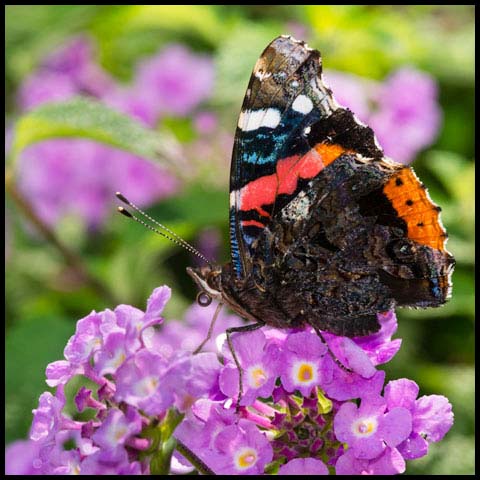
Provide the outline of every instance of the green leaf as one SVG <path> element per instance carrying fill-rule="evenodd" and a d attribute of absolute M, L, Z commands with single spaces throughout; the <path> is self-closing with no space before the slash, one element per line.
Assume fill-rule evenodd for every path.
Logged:
<path fill-rule="evenodd" d="M 174 158 L 180 158 L 176 141 L 165 134 L 152 131 L 144 127 L 139 123 L 107 107 L 101 103 L 81 97 L 77 97 L 67 102 L 45 104 L 21 117 L 15 127 L 14 138 L 11 157 L 15 160 L 23 149 L 37 142 L 48 139 L 63 137 L 74 137 L 90 139 L 160 162 L 167 166 L 174 167 Z"/>
<path fill-rule="evenodd" d="M 74 333 L 75 327 L 73 323 L 68 322 L 61 318 L 52 316 L 44 316 L 21 322 L 10 329 L 6 337 L 5 350 L 6 365 L 5 372 L 6 377 L 5 384 L 6 392 L 5 396 L 6 406 L 5 413 L 7 442 L 26 435 L 32 419 L 31 410 L 36 408 L 40 394 L 48 390 L 45 380 L 45 369 L 48 363 L 63 358 L 63 350 L 69 337 Z"/>

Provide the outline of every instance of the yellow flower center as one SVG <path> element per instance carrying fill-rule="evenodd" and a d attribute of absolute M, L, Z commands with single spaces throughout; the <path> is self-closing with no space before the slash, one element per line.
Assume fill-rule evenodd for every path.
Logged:
<path fill-rule="evenodd" d="M 302 365 L 299 370 L 298 375 L 299 380 L 303 382 L 311 380 L 313 376 L 313 370 L 311 366 L 312 365 Z"/>
<path fill-rule="evenodd" d="M 125 361 L 126 357 L 125 353 L 122 351 L 121 350 L 118 354 L 116 359 L 114 359 L 113 364 L 113 366 L 118 368 L 121 364 Z"/>
<path fill-rule="evenodd" d="M 294 365 L 293 374 L 296 383 L 307 385 L 313 384 L 317 379 L 317 372 L 315 364 L 306 361 L 302 361 Z"/>
<path fill-rule="evenodd" d="M 235 456 L 235 465 L 238 470 L 243 470 L 247 469 L 251 467 L 256 463 L 257 459 L 257 452 L 253 449 L 249 447 L 244 447 L 237 452 Z"/>
<path fill-rule="evenodd" d="M 255 367 L 251 367 L 248 371 L 249 383 L 253 388 L 258 388 L 262 386 L 264 384 L 268 377 L 265 371 L 259 366 L 253 366 Z"/>
<path fill-rule="evenodd" d="M 360 419 L 353 423 L 352 428 L 354 435 L 358 437 L 368 437 L 372 435 L 377 430 L 378 424 L 376 417 L 370 417 L 368 418 L 364 418 Z"/>
<path fill-rule="evenodd" d="M 157 388 L 159 383 L 157 378 L 153 377 L 147 377 L 145 378 L 137 384 L 135 389 L 137 394 L 144 397 L 149 396 L 154 393 L 154 392 Z"/>
<path fill-rule="evenodd" d="M 120 441 L 125 435 L 127 432 L 127 431 L 126 427 L 120 427 L 122 428 L 117 428 L 117 429 L 114 434 L 115 439 L 116 441 Z"/>

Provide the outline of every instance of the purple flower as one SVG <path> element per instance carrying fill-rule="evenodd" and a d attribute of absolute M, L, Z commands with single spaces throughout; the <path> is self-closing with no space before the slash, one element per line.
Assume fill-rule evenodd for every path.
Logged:
<path fill-rule="evenodd" d="M 51 387 L 55 387 L 59 385 L 64 385 L 75 375 L 84 373 L 83 367 L 80 365 L 75 365 L 65 360 L 58 361 L 54 361 L 47 365 L 46 370 L 46 381 L 47 385 Z"/>
<path fill-rule="evenodd" d="M 164 450 L 171 434 L 193 454 L 192 463 L 197 458 L 217 474 L 263 474 L 279 466 L 279 474 L 327 474 L 334 469 L 336 474 L 396 474 L 405 471 L 405 460 L 425 455 L 429 441 L 440 441 L 453 423 L 453 414 L 446 398 L 435 395 L 418 398 L 418 385 L 405 379 L 390 382 L 385 388 L 385 397 L 380 397 L 386 372 L 376 370 L 375 365 L 396 353 L 391 338 L 397 327 L 393 312 L 380 316 L 381 330 L 375 335 L 359 340 L 324 334 L 329 347 L 308 327 L 304 331 L 267 328 L 233 336 L 232 340 L 244 374 L 241 405 L 236 406 L 239 376 L 230 351 L 223 343 L 223 365 L 215 352 L 206 352 L 193 355 L 172 332 L 182 328 L 181 335 L 200 335 L 199 324 L 205 334 L 216 306 L 205 309 L 194 305 L 187 313 L 185 324 L 165 320 L 162 315 L 172 292 L 167 286 L 156 288 L 148 300 L 145 312 L 128 305 L 120 305 L 114 309 L 88 315 L 80 320 L 64 351 L 66 358 L 47 366 L 47 382 L 57 388 L 55 395 L 45 392 L 40 398 L 31 427 L 31 438 L 36 445 L 29 444 L 27 460 L 18 465 L 17 450 L 7 456 L 14 471 L 45 474 L 158 474 L 158 464 L 152 456 L 160 449 Z M 89 407 L 89 420 L 72 420 L 65 412 L 64 385 L 78 373 L 89 379 L 89 387 L 82 386 L 72 395 L 78 413 Z M 191 472 L 189 461 L 176 452 L 169 473 Z M 240 320 L 236 317 L 222 314 L 228 325 Z M 334 361 L 335 357 L 354 372 L 347 371 Z"/>
<path fill-rule="evenodd" d="M 134 88 L 144 92 L 157 107 L 160 113 L 184 116 L 189 113 L 212 93 L 214 78 L 213 62 L 209 57 L 194 54 L 181 45 L 170 45 L 164 49 L 155 57 L 144 61 L 139 68 Z"/>
<path fill-rule="evenodd" d="M 342 404 L 334 419 L 334 429 L 336 437 L 342 442 L 346 442 L 356 458 L 369 460 L 378 457 L 384 450 L 385 444 L 391 447 L 396 447 L 409 436 L 412 430 L 412 418 L 410 412 L 402 407 L 397 407 L 385 413 L 386 402 L 380 398 L 376 400 L 371 399 L 368 403 L 363 400 L 359 408 L 353 403 L 349 402 Z"/>
<path fill-rule="evenodd" d="M 341 364 L 364 378 L 370 378 L 377 372 L 371 360 L 364 350 L 351 339 L 346 337 L 342 337 L 330 334 L 325 334 L 324 336 L 332 353 L 337 357 Z"/>
<path fill-rule="evenodd" d="M 34 418 L 31 429 L 31 439 L 39 443 L 33 461 L 40 474 L 66 474 L 70 473 L 93 474 L 149 474 L 149 448 L 154 438 L 139 434 L 149 427 L 151 423 L 169 419 L 168 412 L 188 412 L 197 399 L 224 397 L 220 392 L 218 380 L 221 366 L 216 355 L 212 353 L 201 353 L 194 356 L 189 352 L 173 352 L 168 356 L 148 350 L 143 340 L 145 331 L 154 328 L 163 322 L 163 310 L 171 295 L 170 289 L 164 286 L 155 289 L 148 300 L 145 312 L 128 305 L 120 305 L 114 309 L 88 315 L 78 322 L 76 332 L 70 339 L 64 351 L 66 360 L 54 362 L 47 367 L 48 383 L 57 387 L 56 395 L 46 392 L 40 397 L 39 406 L 34 411 Z M 64 413 L 65 399 L 62 386 L 79 372 L 96 385 L 96 399 L 93 388 L 81 386 L 74 396 L 74 403 L 78 412 L 93 408 L 93 417 L 87 421 L 73 421 Z M 73 444 L 67 451 L 64 447 L 65 442 Z"/>
<path fill-rule="evenodd" d="M 156 164 L 143 159 L 130 153 L 108 148 L 105 159 L 107 164 L 108 172 L 106 177 L 103 181 L 108 184 L 108 188 L 109 192 L 113 192 L 115 188 L 123 193 L 135 203 L 140 206 L 147 205 L 172 195 L 178 191 L 180 185 L 179 181 L 163 168 Z"/>
<path fill-rule="evenodd" d="M 378 103 L 378 110 L 373 113 L 369 121 L 371 126 L 377 134 L 387 155 L 400 162 L 407 163 L 413 159 L 416 153 L 433 142 L 440 127 L 441 119 L 441 111 L 437 102 L 437 88 L 433 79 L 426 74 L 411 68 L 404 68 L 393 73 L 385 82 L 379 92 Z M 395 140 L 391 137 L 396 131 Z"/>
<path fill-rule="evenodd" d="M 397 447 L 403 457 L 409 460 L 422 457 L 428 453 L 428 442 L 437 442 L 441 440 L 449 430 L 453 424 L 453 417 L 452 406 L 444 396 L 436 395 L 423 396 L 417 399 L 419 388 L 415 382 L 407 379 L 399 379 L 388 383 L 385 388 L 385 398 L 389 409 L 393 409 L 397 407 L 402 407 L 409 410 L 413 418 L 412 431 L 409 437 Z"/>
<path fill-rule="evenodd" d="M 199 399 L 192 405 L 191 409 L 186 412 L 185 418 L 175 431 L 174 436 L 199 456 L 208 465 L 210 465 L 210 455 L 214 447 L 217 436 L 225 427 L 234 424 L 237 420 L 234 409 L 227 407 L 224 402 L 213 401 L 208 399 Z"/>
<path fill-rule="evenodd" d="M 93 46 L 89 39 L 85 37 L 77 37 L 70 40 L 66 45 L 50 54 L 42 64 L 41 69 L 47 71 L 52 72 L 70 79 L 74 84 L 79 93 L 86 93 L 97 97 L 101 95 L 112 88 L 113 81 L 105 71 L 99 67 L 94 58 Z"/>
<path fill-rule="evenodd" d="M 63 416 L 62 411 L 65 404 L 65 399 L 62 388 L 58 387 L 56 395 L 53 395 L 49 392 L 45 392 L 40 396 L 38 408 L 33 410 L 34 419 L 33 420 L 30 433 L 30 438 L 35 441 L 49 441 L 55 436 L 56 432 L 62 428 L 63 420 Z"/>
<path fill-rule="evenodd" d="M 116 455 L 114 457 L 111 451 L 100 450 L 88 456 L 82 461 L 81 468 L 81 473 L 84 475 L 134 475 L 147 474 L 148 472 L 142 470 L 141 462 L 135 461 L 130 461 L 125 450 L 120 448 L 115 451 Z"/>
<path fill-rule="evenodd" d="M 57 139 L 39 143 L 26 149 L 20 158 L 19 171 L 19 185 L 22 192 L 35 208 L 39 216 L 47 223 L 52 225 L 68 214 L 75 215 L 82 219 L 87 226 L 97 230 L 113 209 L 115 191 L 121 191 L 141 206 L 171 195 L 178 189 L 179 184 L 177 180 L 160 167 L 139 157 L 88 140 L 70 139 Z"/>
<path fill-rule="evenodd" d="M 211 454 L 210 465 L 214 466 L 216 474 L 234 475 L 243 474 L 263 474 L 265 466 L 272 460 L 273 455 L 271 446 L 265 435 L 260 432 L 256 425 L 246 420 L 240 419 L 238 424 L 226 426 L 216 437 L 214 444 L 216 449 Z"/>
<path fill-rule="evenodd" d="M 54 442 L 43 444 L 40 449 L 38 459 L 35 459 L 35 463 L 39 462 L 42 475 L 66 475 L 79 474 L 80 470 L 79 466 L 81 459 L 80 449 L 65 450 L 63 447 L 68 442 L 78 443 L 79 439 L 78 432 L 64 431 L 56 433 Z"/>
<path fill-rule="evenodd" d="M 107 416 L 100 427 L 94 433 L 91 438 L 100 448 L 107 450 L 111 449 L 113 450 L 122 445 L 127 445 L 129 438 L 139 433 L 142 428 L 142 421 L 138 412 L 133 408 L 129 406 L 125 415 L 120 409 L 113 408 L 109 410 Z"/>
<path fill-rule="evenodd" d="M 30 440 L 18 440 L 8 445 L 5 451 L 5 475 L 41 475 L 40 462 L 37 461 L 39 450 L 41 443 Z"/>
<path fill-rule="evenodd" d="M 358 374 L 354 373 L 349 373 L 334 363 L 330 357 L 326 355 L 325 362 L 330 362 L 333 373 L 330 382 L 322 384 L 322 388 L 329 397 L 335 400 L 342 401 L 358 398 L 366 398 L 375 396 L 380 394 L 385 380 L 385 371 L 376 371 L 374 375 L 368 378 L 365 378 Z"/>
<path fill-rule="evenodd" d="M 45 102 L 62 101 L 67 100 L 77 94 L 88 94 L 97 97 L 112 88 L 113 80 L 94 62 L 91 43 L 85 38 L 78 37 L 73 39 L 65 46 L 55 51 L 41 64 L 40 68 L 24 81 L 19 90 L 18 101 L 22 110 L 29 110 Z"/>
<path fill-rule="evenodd" d="M 385 363 L 391 360 L 401 347 L 402 339 L 397 339 L 391 340 L 392 335 L 397 331 L 397 319 L 394 311 L 388 311 L 388 312 L 376 314 L 381 327 L 380 330 L 374 334 L 363 337 L 356 337 L 354 340 L 357 345 L 367 354 L 374 366 Z"/>
<path fill-rule="evenodd" d="M 384 451 L 377 458 L 369 460 L 361 459 L 356 458 L 353 451 L 349 450 L 338 459 L 335 466 L 337 475 L 393 475 L 405 472 L 405 460 L 396 448 L 386 447 Z"/>
<path fill-rule="evenodd" d="M 328 82 L 333 89 L 335 97 L 340 104 L 351 109 L 358 116 L 360 120 L 372 127 L 386 155 L 401 163 L 409 163 L 414 159 L 418 152 L 431 144 L 437 136 L 441 122 L 441 112 L 437 98 L 437 86 L 433 78 L 427 74 L 412 68 L 403 68 L 394 72 L 382 83 L 338 72 L 327 72 L 326 77 Z"/>
<path fill-rule="evenodd" d="M 75 397 L 75 404 L 77 408 L 78 412 L 82 412 L 87 407 L 93 408 L 99 410 L 103 410 L 107 408 L 103 403 L 98 401 L 94 399 L 92 395 L 92 391 L 82 386 Z"/>
<path fill-rule="evenodd" d="M 170 374 L 169 363 L 162 357 L 151 353 L 146 350 L 142 350 L 122 364 L 116 373 L 117 389 L 115 397 L 117 401 L 124 401 L 127 403 L 143 410 L 148 414 L 153 415 L 157 415 L 165 411 L 174 402 L 173 389 L 177 382 L 181 382 L 182 378 L 180 374 L 178 379 L 175 378 L 177 371 Z"/>
<path fill-rule="evenodd" d="M 141 329 L 147 328 L 148 327 L 162 322 L 163 318 L 160 316 L 171 297 L 171 289 L 166 286 L 162 286 L 155 289 L 147 301 L 147 306 Z"/>
<path fill-rule="evenodd" d="M 324 361 L 324 357 L 327 352 L 327 348 L 315 333 L 307 332 L 291 333 L 285 341 L 283 350 L 281 378 L 282 384 L 287 391 L 292 392 L 297 389 L 305 396 L 309 396 L 314 387 L 330 380 L 332 375 L 332 371 L 328 363 Z"/>
<path fill-rule="evenodd" d="M 46 141 L 32 146 L 25 150 L 20 158 L 19 171 L 19 186 L 25 196 L 34 205 L 39 216 L 47 223 L 53 224 L 66 214 L 75 214 L 85 219 L 92 226 L 98 226 L 103 220 L 107 213 L 108 198 L 111 194 L 105 187 L 105 169 L 107 165 L 104 157 L 102 147 L 92 141 L 67 139 L 59 139 Z"/>
<path fill-rule="evenodd" d="M 258 474 L 263 472 L 265 465 L 272 460 L 272 450 L 270 444 L 265 435 L 260 432 L 255 424 L 245 419 L 235 419 L 234 409 L 226 408 L 225 404 L 204 400 L 200 400 L 195 403 L 186 419 L 176 430 L 175 437 L 198 454 L 203 461 L 218 474 Z"/>
<path fill-rule="evenodd" d="M 189 357 L 189 365 L 190 369 L 189 373 L 185 375 L 185 387 L 183 391 L 179 389 L 175 392 L 176 399 L 175 406 L 182 412 L 186 412 L 197 399 L 204 397 L 215 399 L 218 397 L 222 397 L 219 386 L 220 365 L 217 356 L 213 353 L 209 352 L 205 352 Z"/>
<path fill-rule="evenodd" d="M 66 76 L 48 71 L 41 71 L 34 73 L 24 81 L 19 90 L 18 97 L 18 101 L 19 105 L 22 110 L 30 110 L 46 102 L 54 102 L 65 101 L 73 97 L 77 92 L 76 86 L 72 80 Z"/>
<path fill-rule="evenodd" d="M 281 466 L 278 473 L 280 475 L 328 475 L 329 473 L 327 466 L 320 460 L 313 458 L 296 458 L 292 460 Z"/>
<path fill-rule="evenodd" d="M 89 315 L 78 321 L 75 334 L 70 338 L 64 350 L 64 354 L 67 361 L 74 365 L 81 365 L 86 363 L 90 358 L 91 354 L 100 349 L 102 340 L 100 330 L 100 326 L 105 315 L 92 311 Z"/>
<path fill-rule="evenodd" d="M 232 339 L 234 349 L 243 371 L 243 391 L 240 405 L 249 405 L 258 397 L 269 397 L 273 390 L 279 372 L 280 358 L 280 352 L 277 346 L 272 344 L 268 345 L 265 335 L 262 331 L 257 330 L 253 332 L 236 334 Z M 223 369 L 220 376 L 220 387 L 223 393 L 232 398 L 238 397 L 239 379 L 238 370 L 233 362 L 232 357 L 229 363 Z M 225 354 L 230 354 L 225 345 L 224 346 Z"/>
<path fill-rule="evenodd" d="M 94 369 L 98 374 L 99 376 L 103 376 L 115 373 L 125 361 L 127 357 L 134 353 L 134 349 L 129 350 L 126 340 L 127 340 L 124 332 L 116 332 L 108 335 L 103 342 L 102 348 L 97 357 L 96 357 Z"/>

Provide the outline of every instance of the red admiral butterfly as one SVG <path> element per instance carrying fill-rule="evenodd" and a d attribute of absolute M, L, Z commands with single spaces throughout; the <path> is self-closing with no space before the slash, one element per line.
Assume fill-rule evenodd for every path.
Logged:
<path fill-rule="evenodd" d="M 238 122 L 231 165 L 230 188 L 230 215 L 231 261 L 222 266 L 186 269 L 201 290 L 199 300 L 204 303 L 213 298 L 228 305 L 242 317 L 256 323 L 227 331 L 227 339 L 232 332 L 257 329 L 265 324 L 280 328 L 300 327 L 309 323 L 321 336 L 320 330 L 349 337 L 369 335 L 379 329 L 377 314 L 398 306 L 435 307 L 444 303 L 450 294 L 454 258 L 445 248 L 446 234 L 439 217 L 440 208 L 434 204 L 411 168 L 386 158 L 377 142 L 372 129 L 360 122 L 351 111 L 338 105 L 323 80 L 320 53 L 289 36 L 281 36 L 271 42 L 257 61 L 250 80 Z"/>

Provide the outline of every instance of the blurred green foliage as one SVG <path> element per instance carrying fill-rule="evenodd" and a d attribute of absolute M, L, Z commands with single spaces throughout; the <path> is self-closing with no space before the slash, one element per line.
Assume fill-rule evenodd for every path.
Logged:
<path fill-rule="evenodd" d="M 16 120 L 15 93 L 22 80 L 37 66 L 43 57 L 75 33 L 86 33 L 96 41 L 101 65 L 120 81 L 129 81 L 136 63 L 171 42 L 183 42 L 195 50 L 212 54 L 217 66 L 216 92 L 210 102 L 225 130 L 233 134 L 237 116 L 252 66 L 265 45 L 277 35 L 303 29 L 307 40 L 324 55 L 324 66 L 382 80 L 392 70 L 408 63 L 433 75 L 438 82 L 444 124 L 435 145 L 420 155 L 414 165 L 418 175 L 429 188 L 431 197 L 443 208 L 442 217 L 450 236 L 448 247 L 457 259 L 452 300 L 442 309 L 398 311 L 399 327 L 397 336 L 403 339 L 402 350 L 386 368 L 388 378 L 408 377 L 420 384 L 421 394 L 446 394 L 454 406 L 455 424 L 444 440 L 431 448 L 430 456 L 407 464 L 407 474 L 473 474 L 474 449 L 474 125 L 474 6 L 220 6 L 78 6 L 6 6 L 6 82 L 7 124 Z M 6 442 L 26 436 L 38 395 L 45 390 L 44 369 L 48 362 L 61 358 L 65 342 L 73 332 L 75 321 L 94 310 L 115 306 L 76 279 L 54 247 L 44 242 L 7 199 L 6 332 Z M 133 304 L 141 308 L 153 287 L 166 283 L 173 287 L 173 298 L 166 313 L 167 318 L 179 317 L 194 298 L 195 290 L 184 271 L 192 258 L 173 245 L 113 214 L 103 231 L 88 236 L 71 217 L 58 224 L 56 234 L 82 257 L 89 270 L 109 286 L 121 303 Z M 208 175 L 190 182 L 179 195 L 152 207 L 148 212 L 191 241 L 203 226 L 217 226 L 224 235 L 222 261 L 228 259 L 228 187 L 225 172 L 220 185 Z M 165 120 L 162 135 L 173 135 L 184 144 L 193 138 L 190 120 Z M 38 125 L 30 117 L 19 141 L 28 142 Z M 148 141 L 142 145 L 148 155 Z M 230 158 L 224 158 L 224 171 Z"/>

